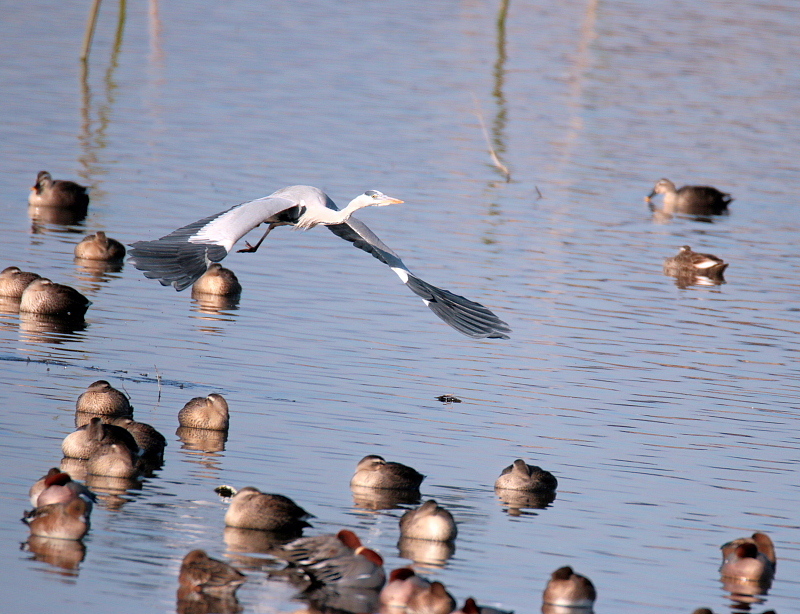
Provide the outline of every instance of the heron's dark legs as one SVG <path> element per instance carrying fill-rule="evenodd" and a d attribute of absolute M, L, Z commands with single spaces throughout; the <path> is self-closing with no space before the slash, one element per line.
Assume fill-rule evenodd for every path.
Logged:
<path fill-rule="evenodd" d="M 252 253 L 256 252 L 264 240 L 267 236 L 274 228 L 281 224 L 277 224 L 271 223 L 268 227 L 266 231 L 259 241 L 254 245 L 256 246 L 251 246 L 249 242 L 245 242 L 246 247 L 242 249 L 237 250 L 238 253 Z"/>

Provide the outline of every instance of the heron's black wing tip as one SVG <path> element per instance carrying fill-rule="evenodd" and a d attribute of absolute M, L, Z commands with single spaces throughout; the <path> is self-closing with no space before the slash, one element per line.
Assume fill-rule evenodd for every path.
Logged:
<path fill-rule="evenodd" d="M 431 310 L 446 323 L 465 335 L 476 339 L 491 338 L 508 339 L 511 330 L 507 324 L 486 307 L 459 295 L 432 285 L 409 273 L 406 284 L 414 293 L 421 297 Z"/>

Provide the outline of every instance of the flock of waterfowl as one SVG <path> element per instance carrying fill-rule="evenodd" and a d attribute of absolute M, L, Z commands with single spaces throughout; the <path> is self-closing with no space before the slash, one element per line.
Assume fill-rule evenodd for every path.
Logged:
<path fill-rule="evenodd" d="M 155 241 L 134 244 L 134 262 L 146 275 L 181 289 L 193 283 L 193 293 L 237 297 L 242 288 L 235 274 L 218 264 L 239 238 L 263 222 L 270 224 L 262 240 L 277 225 L 307 228 L 320 224 L 386 263 L 443 321 L 471 337 L 508 337 L 509 327 L 484 306 L 431 285 L 412 275 L 396 254 L 350 214 L 361 207 L 403 202 L 370 189 L 340 212 L 323 192 L 307 186 L 294 186 L 191 224 Z M 265 553 L 286 566 L 270 575 L 287 579 L 299 588 L 298 598 L 308 602 L 308 611 L 389 612 L 416 614 L 496 614 L 503 611 L 481 605 L 469 596 L 460 608 L 443 583 L 419 576 L 412 567 L 401 567 L 386 575 L 380 553 L 365 547 L 353 532 L 344 528 L 336 534 L 301 537 L 313 516 L 287 497 L 248 486 L 240 489 L 224 486 L 216 490 L 229 504 L 223 520 L 227 529 L 267 534 Z M 75 431 L 63 439 L 61 467 L 53 468 L 30 488 L 31 511 L 23 517 L 31 532 L 27 545 L 33 551 L 58 551 L 51 541 L 78 542 L 89 532 L 89 519 L 96 496 L 91 487 L 102 492 L 123 492 L 135 480 L 161 466 L 166 439 L 151 426 L 134 420 L 129 399 L 103 379 L 91 384 L 76 402 Z M 193 550 L 184 557 L 178 579 L 178 612 L 240 612 L 235 592 L 248 578 L 229 564 L 211 558 L 202 550 Z M 11 266 L 0 272 L 0 297 L 18 301 L 19 312 L 81 319 L 91 303 L 76 290 Z M 354 496 L 378 508 L 418 503 L 423 475 L 411 467 L 370 454 L 359 462 L 349 484 Z M 723 544 L 720 573 L 726 589 L 742 598 L 766 592 L 775 571 L 776 559 L 773 544 L 764 532 Z M 512 513 L 524 506 L 545 507 L 554 500 L 558 482 L 552 473 L 518 459 L 501 471 L 494 489 Z M 404 544 L 452 544 L 459 532 L 452 513 L 431 499 L 404 513 L 399 523 L 401 556 Z M 555 569 L 541 597 L 544 614 L 591 612 L 597 593 L 591 581 L 568 567 Z M 686 186 L 677 190 L 672 182 L 661 179 L 646 200 L 663 194 L 663 214 L 718 215 L 725 213 L 732 197 L 708 186 Z M 190 400 L 178 414 L 178 436 L 184 439 L 204 433 L 227 433 L 230 408 L 219 393 Z M 676 278 L 679 284 L 720 283 L 727 264 L 713 255 L 696 253 L 683 245 L 677 255 L 664 261 L 664 272 Z M 30 206 L 86 209 L 89 197 L 85 188 L 69 181 L 55 180 L 42 170 L 29 197 Z M 75 248 L 76 259 L 121 261 L 127 252 L 121 244 L 99 231 L 83 239 Z M 239 251 L 256 252 L 260 242 Z"/>
<path fill-rule="evenodd" d="M 387 577 L 380 554 L 364 546 L 350 529 L 343 529 L 335 535 L 300 536 L 313 516 L 289 498 L 250 486 L 239 489 L 222 485 L 215 490 L 230 502 L 223 520 L 226 529 L 242 530 L 244 542 L 258 531 L 264 552 L 288 564 L 277 574 L 298 586 L 299 598 L 308 601 L 311 611 L 390 612 L 417 614 L 500 612 L 467 599 L 460 610 L 442 582 L 425 580 L 410 567 L 396 569 Z M 31 532 L 27 545 L 32 552 L 57 554 L 64 549 L 61 542 L 81 541 L 90 529 L 90 514 L 99 494 L 122 493 L 138 478 L 162 466 L 166 439 L 153 427 L 133 419 L 133 407 L 126 396 L 103 379 L 91 384 L 76 400 L 75 431 L 63 438 L 61 467 L 51 469 L 31 486 L 28 494 L 33 508 L 22 517 Z M 201 549 L 186 554 L 178 579 L 178 611 L 183 612 L 239 612 L 235 591 L 247 576 L 225 563 L 211 558 Z M 349 484 L 354 494 L 380 507 L 420 501 L 420 486 L 425 476 L 411 467 L 370 454 L 359 461 Z M 451 543 L 457 538 L 457 524 L 452 513 L 431 499 L 404 513 L 399 522 L 400 541 Z M 178 434 L 183 440 L 192 432 L 228 432 L 230 408 L 222 395 L 216 393 L 192 399 L 178 412 Z M 518 459 L 502 471 L 495 484 L 496 493 L 512 498 L 518 494 L 535 493 L 551 495 L 544 500 L 552 502 L 558 482 L 551 473 Z M 565 567 L 555 571 L 543 594 L 545 609 L 554 606 L 591 609 L 596 593 L 590 581 Z M 88 486 L 75 480 L 85 479 Z"/>
<path fill-rule="evenodd" d="M 246 551 L 261 552 L 286 565 L 268 574 L 286 580 L 298 588 L 297 599 L 307 602 L 306 613 L 329 612 L 412 614 L 503 614 L 503 610 L 477 604 L 473 597 L 468 597 L 461 608 L 443 583 L 422 578 L 410 565 L 385 574 L 382 555 L 363 545 L 355 532 L 344 528 L 337 533 L 302 537 L 314 516 L 289 498 L 250 486 L 239 489 L 223 485 L 214 490 L 229 502 L 224 518 L 226 541 L 244 543 Z M 33 508 L 22 517 L 31 530 L 26 548 L 56 563 L 76 552 L 69 544 L 80 542 L 90 529 L 90 513 L 97 498 L 125 492 L 137 478 L 162 466 L 166 439 L 153 426 L 133 420 L 133 408 L 126 396 L 103 379 L 91 384 L 76 400 L 75 431 L 65 437 L 61 445 L 63 456 L 60 468 L 52 468 L 29 488 L 29 497 Z M 178 578 L 177 611 L 184 614 L 241 612 L 235 592 L 248 576 L 227 563 L 209 557 L 204 550 L 193 550 L 184 557 Z M 421 485 L 426 476 L 412 467 L 371 454 L 358 461 L 349 485 L 355 497 L 379 509 L 419 502 Z M 720 573 L 724 586 L 738 600 L 766 592 L 775 573 L 776 559 L 773 543 L 765 533 L 758 533 L 723 544 Z M 434 500 L 428 500 L 404 513 L 399 521 L 400 555 L 413 559 L 448 558 L 459 527 L 452 513 Z M 510 504 L 545 507 L 554 500 L 559 481 L 552 473 L 519 458 L 501 471 L 494 485 L 497 496 Z M 545 614 L 591 614 L 597 593 L 592 582 L 566 565 L 554 570 L 541 596 L 541 611 Z M 184 440 L 228 432 L 230 411 L 223 396 L 215 393 L 190 400 L 178 413 L 178 435 Z M 444 545 L 444 554 L 435 554 Z"/>

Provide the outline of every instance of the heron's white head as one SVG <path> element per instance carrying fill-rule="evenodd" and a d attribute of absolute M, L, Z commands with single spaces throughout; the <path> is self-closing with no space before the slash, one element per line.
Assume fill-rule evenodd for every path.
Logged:
<path fill-rule="evenodd" d="M 353 211 L 370 206 L 384 206 L 392 204 L 400 204 L 405 201 L 391 197 L 390 197 L 377 190 L 368 190 L 357 197 L 350 202 L 347 207 L 348 210 Z"/>
<path fill-rule="evenodd" d="M 328 207 L 307 205 L 304 212 L 295 224 L 296 228 L 305 230 L 319 224 L 334 225 L 346 222 L 355 211 L 370 206 L 385 206 L 390 204 L 403 203 L 404 201 L 390 197 L 377 190 L 368 190 L 351 201 L 343 210 Z"/>

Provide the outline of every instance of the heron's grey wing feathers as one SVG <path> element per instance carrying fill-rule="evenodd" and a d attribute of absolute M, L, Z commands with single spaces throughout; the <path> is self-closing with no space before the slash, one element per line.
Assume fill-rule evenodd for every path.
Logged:
<path fill-rule="evenodd" d="M 218 262 L 225 258 L 235 243 L 251 230 L 282 212 L 297 206 L 295 201 L 282 197 L 269 196 L 237 205 L 225 211 L 209 216 L 178 229 L 156 240 L 135 242 L 131 246 L 129 261 L 151 279 L 158 279 L 162 285 L 173 285 L 178 292 L 187 288 L 203 274 L 212 262 Z"/>
<path fill-rule="evenodd" d="M 371 254 L 376 258 L 388 266 L 400 268 L 406 271 L 409 271 L 398 255 L 394 252 L 373 233 L 368 227 L 353 216 L 351 216 L 348 221 L 340 224 L 328 225 L 327 228 L 336 235 L 352 243 L 358 248 Z"/>
<path fill-rule="evenodd" d="M 327 226 L 336 235 L 350 242 L 392 268 L 411 291 L 420 296 L 432 311 L 445 322 L 463 334 L 475 338 L 508 338 L 510 328 L 492 312 L 482 305 L 446 290 L 434 286 L 413 275 L 398 256 L 363 223 L 351 216 L 347 222 Z"/>

